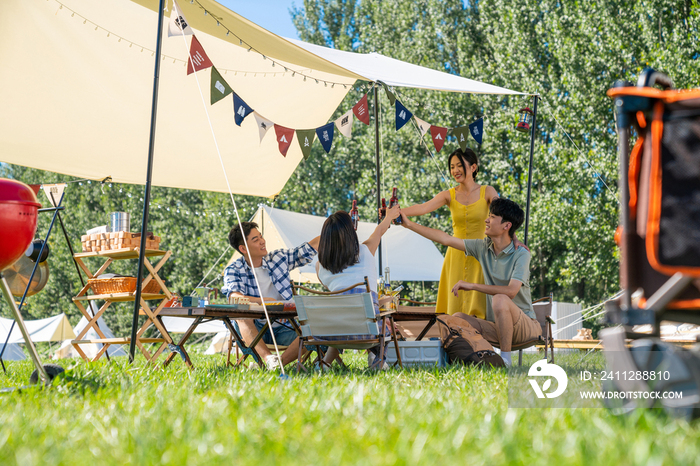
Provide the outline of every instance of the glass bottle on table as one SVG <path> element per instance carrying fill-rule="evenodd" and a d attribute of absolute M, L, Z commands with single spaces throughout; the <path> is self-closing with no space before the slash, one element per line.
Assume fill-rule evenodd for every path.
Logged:
<path fill-rule="evenodd" d="M 358 225 L 359 221 L 359 213 L 357 209 L 357 201 L 353 200 L 352 208 L 350 212 L 351 221 L 353 225 L 354 230 L 357 230 Z"/>
<path fill-rule="evenodd" d="M 390 201 L 389 208 L 393 208 L 395 206 L 399 204 L 398 198 L 397 189 L 395 186 L 392 190 L 392 195 L 390 199 Z M 402 223 L 401 217 L 400 216 L 393 220 L 393 223 L 397 225 L 401 225 Z"/>

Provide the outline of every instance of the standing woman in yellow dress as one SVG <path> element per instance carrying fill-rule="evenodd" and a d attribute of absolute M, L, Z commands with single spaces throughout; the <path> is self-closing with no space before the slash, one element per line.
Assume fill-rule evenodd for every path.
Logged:
<path fill-rule="evenodd" d="M 401 209 L 408 216 L 420 216 L 434 211 L 445 205 L 449 206 L 452 219 L 453 235 L 461 239 L 481 239 L 485 237 L 485 220 L 488 215 L 491 201 L 499 196 L 493 187 L 478 184 L 476 180 L 479 169 L 478 159 L 474 151 L 468 148 L 464 151 L 458 149 L 449 155 L 448 162 L 450 173 L 458 184 L 450 189 L 439 193 L 432 200 Z M 480 264 L 475 258 L 466 256 L 464 252 L 448 247 L 444 261 L 439 284 L 436 312 L 451 314 L 459 312 L 484 319 L 486 312 L 486 296 L 478 291 L 461 291 L 456 298 L 450 290 L 459 280 L 480 284 L 484 283 L 483 274 Z"/>

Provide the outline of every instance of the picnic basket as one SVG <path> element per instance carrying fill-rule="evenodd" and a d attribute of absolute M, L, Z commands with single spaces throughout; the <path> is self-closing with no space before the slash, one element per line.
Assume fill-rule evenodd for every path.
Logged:
<path fill-rule="evenodd" d="M 133 277 L 113 277 L 109 278 L 95 278 L 87 280 L 90 288 L 96 294 L 131 293 L 136 290 L 137 278 Z M 159 285 L 155 280 L 151 280 L 143 289 L 143 293 L 150 293 L 154 294 L 160 291 Z"/>

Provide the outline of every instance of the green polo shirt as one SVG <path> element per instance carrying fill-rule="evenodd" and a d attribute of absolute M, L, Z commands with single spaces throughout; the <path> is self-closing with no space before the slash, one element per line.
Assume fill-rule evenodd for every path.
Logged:
<path fill-rule="evenodd" d="M 513 301 L 525 314 L 532 318 L 536 318 L 532 303 L 529 281 L 529 266 L 531 255 L 525 248 L 515 248 L 512 241 L 500 254 L 496 255 L 491 239 L 487 237 L 482 240 L 464 239 L 465 255 L 472 256 L 478 260 L 482 267 L 485 285 L 507 286 L 512 278 L 523 283 Z M 487 302 L 486 320 L 495 322 L 492 306 L 492 295 L 486 294 Z"/>

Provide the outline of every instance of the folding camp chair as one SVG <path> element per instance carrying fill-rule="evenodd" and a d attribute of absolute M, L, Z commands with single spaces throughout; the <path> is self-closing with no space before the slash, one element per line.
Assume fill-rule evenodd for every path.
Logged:
<path fill-rule="evenodd" d="M 619 180 L 621 223 L 617 236 L 621 252 L 620 281 L 623 292 L 622 301 L 605 303 L 610 322 L 625 324 L 629 338 L 641 337 L 630 330 L 633 325 L 652 324 L 654 335 L 659 336 L 661 319 L 700 324 L 700 241 L 700 90 L 672 90 L 672 83 L 668 76 L 647 68 L 640 77 L 637 86 L 619 81 L 607 94 L 614 99 L 617 118 L 620 176 Z M 629 150 L 630 124 L 639 136 L 630 155 Z M 655 83 L 662 86 L 664 90 L 654 88 Z"/>
<path fill-rule="evenodd" d="M 386 311 L 376 316 L 370 293 L 352 294 L 339 294 L 364 284 L 360 283 L 338 292 L 316 292 L 320 296 L 294 296 L 299 321 L 302 333 L 299 352 L 301 358 L 302 346 L 327 346 L 339 349 L 369 349 L 379 345 L 379 357 L 375 362 L 375 366 L 380 364 L 384 360 L 385 340 L 385 331 L 388 318 L 395 311 Z M 393 326 L 391 326 L 391 339 L 394 343 L 401 365 L 399 348 Z M 318 351 L 317 360 L 319 365 L 325 364 L 322 359 L 322 352 Z M 299 361 L 297 367 L 300 372 L 303 367 Z M 366 276 L 364 285 L 369 289 Z M 313 292 L 315 291 L 301 287 L 297 287 Z M 346 367 L 340 359 L 341 366 Z"/>
<path fill-rule="evenodd" d="M 652 382 L 619 380 L 610 383 L 608 389 L 663 392 L 683 389 L 683 398 L 668 400 L 659 395 L 658 403 L 671 414 L 692 418 L 700 415 L 700 356 L 696 352 L 684 350 L 659 340 L 661 320 L 700 324 L 700 90 L 672 90 L 673 84 L 669 77 L 648 68 L 640 75 L 637 86 L 618 81 L 607 94 L 614 99 L 618 135 L 620 211 L 621 224 L 616 235 L 621 254 L 620 281 L 623 292 L 620 300 L 605 302 L 608 322 L 623 326 L 600 331 L 609 370 L 618 372 L 637 371 L 648 373 L 668 368 L 669 377 Z M 652 397 L 650 402 L 632 400 L 622 406 L 623 410 L 650 406 L 658 401 Z M 651 323 L 652 335 L 635 333 L 632 326 Z M 630 125 L 634 127 L 638 137 L 633 149 L 629 152 Z M 625 338 L 634 339 L 631 351 L 626 348 Z"/>
<path fill-rule="evenodd" d="M 521 343 L 517 345 L 512 345 L 511 351 L 518 351 L 518 357 L 519 365 L 522 366 L 522 358 L 523 350 L 536 345 L 544 345 L 544 355 L 547 360 L 548 346 L 551 348 L 551 362 L 554 363 L 554 353 L 552 329 L 552 325 L 554 321 L 551 316 L 553 299 L 552 293 L 550 295 L 533 301 L 533 307 L 539 324 L 542 330 L 541 335 L 536 338 Z"/>

